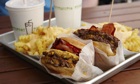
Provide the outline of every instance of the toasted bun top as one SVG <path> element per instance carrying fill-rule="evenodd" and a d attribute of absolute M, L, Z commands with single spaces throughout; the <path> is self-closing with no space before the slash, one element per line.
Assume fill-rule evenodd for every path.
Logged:
<path fill-rule="evenodd" d="M 61 37 L 61 39 L 66 41 L 72 45 L 80 49 L 82 49 L 85 45 L 85 44 L 73 38 L 67 37 Z"/>

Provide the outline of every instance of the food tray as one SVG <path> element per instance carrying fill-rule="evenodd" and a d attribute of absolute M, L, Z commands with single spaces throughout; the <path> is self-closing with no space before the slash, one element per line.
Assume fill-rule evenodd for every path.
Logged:
<path fill-rule="evenodd" d="M 127 67 L 140 60 L 140 53 L 136 53 L 138 54 L 135 54 L 126 59 L 125 61 L 112 68 L 100 75 L 96 77 L 89 81 L 83 82 L 76 82 L 69 79 L 62 79 L 62 81 L 66 82 L 64 83 L 68 83 L 83 84 L 89 84 L 93 83 L 91 84 L 96 84 L 100 83 L 114 75 L 118 73 Z M 47 72 L 44 67 L 42 67 L 38 59 L 32 57 L 18 52 L 17 53 L 14 49 L 14 45 L 12 44 L 16 41 L 15 38 L 14 33 L 15 32 L 11 31 L 0 35 L 0 43 L 1 43 L 7 48 L 17 55 L 19 57 L 20 57 L 28 62 L 29 62 L 40 69 L 46 72 Z M 51 21 L 51 25 L 55 26 L 56 22 L 55 18 L 54 17 Z M 48 19 L 46 22 L 45 20 L 43 25 L 46 26 L 48 25 Z M 92 25 L 90 24 L 86 23 L 89 25 Z M 81 22 L 84 23 L 86 22 Z"/>

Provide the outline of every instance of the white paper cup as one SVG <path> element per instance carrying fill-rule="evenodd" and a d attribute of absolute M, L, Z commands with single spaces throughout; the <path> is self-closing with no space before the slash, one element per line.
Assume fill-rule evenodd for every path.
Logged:
<path fill-rule="evenodd" d="M 11 0 L 7 2 L 6 3 L 6 8 L 9 12 L 10 18 L 14 32 L 16 38 L 17 40 L 19 36 L 22 35 L 29 34 L 37 27 L 42 25 L 43 24 L 44 16 L 44 4 L 45 4 L 44 0 L 26 0 L 25 4 L 24 5 L 23 0 Z"/>
<path fill-rule="evenodd" d="M 65 28 L 75 28 L 80 27 L 81 23 L 81 12 L 82 4 L 82 0 L 53 0 L 54 4 L 54 8 L 56 20 L 57 27 L 58 26 Z"/>

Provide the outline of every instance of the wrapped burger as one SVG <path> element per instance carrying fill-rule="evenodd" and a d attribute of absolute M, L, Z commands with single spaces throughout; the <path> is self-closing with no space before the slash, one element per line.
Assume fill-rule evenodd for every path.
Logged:
<path fill-rule="evenodd" d="M 139 30 L 137 28 L 133 28 L 125 25 L 123 25 L 119 23 L 114 22 L 113 24 L 112 22 L 112 26 L 115 26 L 115 30 L 114 35 L 115 36 L 122 42 L 124 50 L 124 54 L 126 58 L 127 57 L 132 56 L 132 55 L 140 52 L 140 44 L 139 46 L 140 42 L 139 39 L 140 41 Z M 102 27 L 104 25 L 111 25 L 106 22 L 104 23 L 99 23 L 100 27 Z"/>
<path fill-rule="evenodd" d="M 109 25 L 104 25 L 102 29 L 99 29 L 95 26 L 90 27 L 92 28 L 86 29 L 80 29 L 74 32 L 75 35 L 82 39 L 87 40 L 91 39 L 93 42 L 93 44 L 95 48 L 95 65 L 105 71 L 115 66 L 116 65 L 117 65 L 125 60 L 124 57 L 123 52 L 123 48 L 122 44 L 120 40 L 114 36 L 115 28 L 114 26 L 109 26 L 111 25 L 113 24 L 111 24 Z"/>
<path fill-rule="evenodd" d="M 93 45 L 91 40 L 89 40 L 85 41 L 78 38 L 70 37 L 60 37 L 58 38 L 57 38 L 53 44 L 52 43 L 51 49 L 49 49 L 44 52 L 43 53 L 44 57 L 43 55 L 40 60 L 42 65 L 44 66 L 49 73 L 60 78 L 69 78 L 78 81 L 85 81 L 90 80 L 95 77 L 103 73 L 103 71 L 94 65 L 94 59 L 95 53 Z"/>

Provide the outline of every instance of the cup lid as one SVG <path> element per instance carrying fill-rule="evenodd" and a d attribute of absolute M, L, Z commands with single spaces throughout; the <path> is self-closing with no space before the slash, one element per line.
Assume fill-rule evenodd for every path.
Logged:
<path fill-rule="evenodd" d="M 20 10 L 24 9 L 28 10 L 41 6 L 45 6 L 45 1 L 43 0 L 25 0 L 27 2 L 24 2 L 24 0 L 8 0 L 10 1 L 7 1 L 5 5 L 6 5 L 6 9 L 11 10 L 13 10 L 18 11 L 18 8 Z M 15 9 L 16 9 L 17 10 L 15 10 Z"/>

